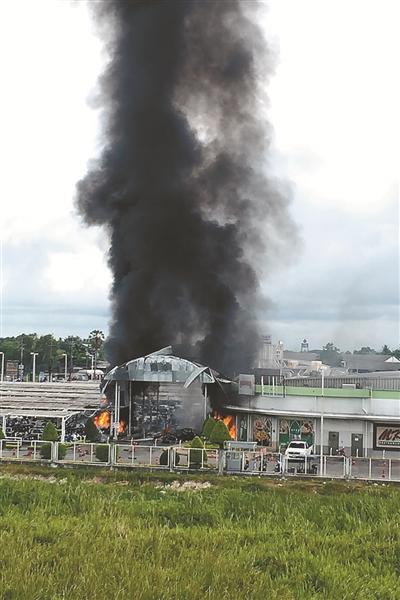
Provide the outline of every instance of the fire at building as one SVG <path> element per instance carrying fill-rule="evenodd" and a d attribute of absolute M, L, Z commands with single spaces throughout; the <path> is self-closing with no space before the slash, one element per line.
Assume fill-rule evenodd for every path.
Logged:
<path fill-rule="evenodd" d="M 223 408 L 226 394 L 233 382 L 220 376 L 217 372 L 208 367 L 192 361 L 173 355 L 171 346 L 157 352 L 130 361 L 111 370 L 104 379 L 102 407 L 94 417 L 94 422 L 98 428 L 114 437 L 143 438 L 152 437 L 158 432 L 172 433 L 182 429 L 187 432 L 200 433 L 205 418 L 212 412 L 214 418 L 223 420 L 234 440 L 236 433 L 236 421 L 233 416 L 224 414 Z"/>

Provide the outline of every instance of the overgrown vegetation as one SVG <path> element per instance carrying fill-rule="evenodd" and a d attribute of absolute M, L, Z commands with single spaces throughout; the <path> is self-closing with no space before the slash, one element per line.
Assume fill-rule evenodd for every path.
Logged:
<path fill-rule="evenodd" d="M 0 468 L 0 598 L 15 600 L 54 600 L 64 598 L 139 600 L 261 599 L 306 600 L 312 599 L 398 598 L 400 531 L 397 524 L 400 507 L 400 489 L 394 486 L 272 480 L 255 478 L 187 476 L 165 473 L 141 473 L 82 470 L 31 468 L 29 479 L 27 467 L 14 465 Z M 211 481 L 211 487 L 193 491 L 176 491 L 170 483 L 178 478 L 181 484 L 188 480 Z"/>

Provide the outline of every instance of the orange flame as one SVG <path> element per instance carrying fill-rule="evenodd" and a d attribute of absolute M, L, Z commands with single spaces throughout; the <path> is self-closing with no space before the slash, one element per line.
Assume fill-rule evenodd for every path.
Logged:
<path fill-rule="evenodd" d="M 230 437 L 234 440 L 236 439 L 237 431 L 235 421 L 235 417 L 231 415 L 225 417 L 215 412 L 214 414 L 213 412 L 213 418 L 219 420 L 223 421 L 225 425 L 226 425 L 229 432 Z"/>
<path fill-rule="evenodd" d="M 99 414 L 94 417 L 94 422 L 97 427 L 101 429 L 109 429 L 111 422 L 111 416 L 109 411 L 105 410 L 100 412 Z M 118 430 L 117 428 L 118 433 L 124 433 L 126 429 L 126 424 L 124 421 L 120 421 L 118 425 Z"/>
<path fill-rule="evenodd" d="M 94 417 L 94 422 L 97 427 L 101 429 L 108 429 L 110 426 L 111 419 L 109 411 L 103 411 Z"/>

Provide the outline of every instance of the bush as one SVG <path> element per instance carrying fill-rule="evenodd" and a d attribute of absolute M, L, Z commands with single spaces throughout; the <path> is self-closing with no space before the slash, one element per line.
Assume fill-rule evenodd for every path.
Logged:
<path fill-rule="evenodd" d="M 227 427 L 223 421 L 217 420 L 212 430 L 210 438 L 210 442 L 217 444 L 221 449 L 223 446 L 225 441 L 228 441 L 232 439 L 230 435 Z"/>
<path fill-rule="evenodd" d="M 86 440 L 90 442 L 98 442 L 100 439 L 100 433 L 94 422 L 92 418 L 90 418 L 86 421 L 85 428 L 85 432 Z"/>
<path fill-rule="evenodd" d="M 168 462 L 169 450 L 167 449 L 163 451 L 160 456 L 159 463 L 160 465 L 164 466 L 168 465 Z"/>
<path fill-rule="evenodd" d="M 159 464 L 163 466 L 167 466 L 168 464 L 169 449 L 164 449 L 160 456 L 159 463 Z M 180 460 L 180 456 L 178 452 L 176 452 L 175 455 L 175 466 L 179 465 Z"/>
<path fill-rule="evenodd" d="M 58 434 L 55 424 L 50 421 L 48 421 L 45 426 L 42 435 L 42 440 L 53 442 L 58 440 Z"/>
<path fill-rule="evenodd" d="M 58 460 L 62 460 L 65 458 L 67 451 L 68 446 L 65 444 L 59 444 L 58 447 Z"/>
<path fill-rule="evenodd" d="M 52 444 L 48 443 L 49 444 L 45 444 L 41 445 L 40 450 L 40 454 L 41 458 L 49 460 L 52 456 L 51 457 L 52 449 Z"/>
<path fill-rule="evenodd" d="M 203 463 L 205 463 L 207 459 L 206 453 L 204 451 L 204 445 L 201 439 L 197 435 L 192 441 L 190 447 L 191 448 L 189 452 L 190 454 L 190 468 L 194 468 L 197 469 L 201 467 L 203 458 Z"/>
<path fill-rule="evenodd" d="M 109 461 L 109 446 L 107 445 L 97 445 L 95 449 L 95 455 L 97 459 L 101 462 L 108 463 Z"/>
<path fill-rule="evenodd" d="M 211 433 L 216 423 L 216 421 L 213 417 L 209 416 L 204 422 L 202 430 L 202 435 L 205 439 L 209 440 L 211 435 Z"/>

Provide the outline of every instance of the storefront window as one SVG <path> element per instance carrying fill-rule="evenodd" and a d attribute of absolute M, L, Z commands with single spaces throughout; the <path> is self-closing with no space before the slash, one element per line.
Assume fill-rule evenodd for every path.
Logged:
<path fill-rule="evenodd" d="M 310 444 L 314 443 L 313 421 L 309 420 L 293 419 L 295 420 L 285 419 L 280 419 L 279 426 L 279 445 L 285 445 L 293 440 L 300 439 L 306 441 Z"/>
<path fill-rule="evenodd" d="M 254 416 L 253 419 L 253 441 L 256 441 L 259 445 L 266 446 L 272 446 L 272 420 L 270 417 L 258 416 Z"/>
<path fill-rule="evenodd" d="M 238 415 L 237 418 L 237 437 L 238 441 L 247 441 L 248 427 L 248 415 Z"/>

